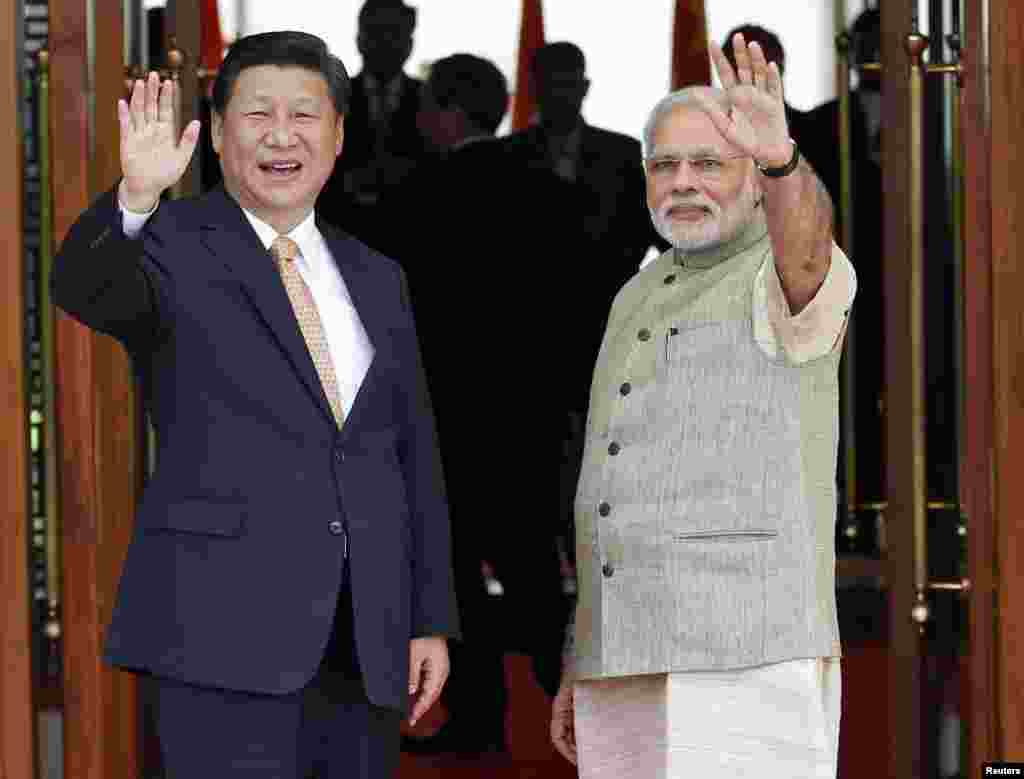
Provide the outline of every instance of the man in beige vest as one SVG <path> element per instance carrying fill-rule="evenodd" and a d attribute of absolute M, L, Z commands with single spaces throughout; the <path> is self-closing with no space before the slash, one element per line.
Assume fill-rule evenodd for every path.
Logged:
<path fill-rule="evenodd" d="M 670 94 L 655 106 L 644 132 L 648 204 L 656 227 L 674 247 L 631 279 L 614 300 L 592 383 L 586 447 L 575 503 L 579 600 L 567 647 L 566 670 L 553 708 L 552 739 L 585 778 L 835 777 L 839 713 L 839 642 L 834 593 L 834 534 L 838 399 L 837 371 L 846 319 L 857 285 L 851 264 L 833 243 L 829 196 L 788 135 L 780 74 L 758 45 L 734 37 L 735 70 L 714 44 L 711 53 L 724 89 L 697 87 Z"/>

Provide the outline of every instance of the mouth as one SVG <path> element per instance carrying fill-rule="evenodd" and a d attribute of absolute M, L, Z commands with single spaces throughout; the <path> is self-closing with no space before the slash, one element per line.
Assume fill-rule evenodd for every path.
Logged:
<path fill-rule="evenodd" d="M 665 212 L 665 217 L 670 220 L 693 222 L 702 220 L 713 215 L 713 211 L 708 206 L 693 204 L 679 204 L 669 207 Z"/>
<path fill-rule="evenodd" d="M 275 179 L 281 179 L 283 180 L 295 177 L 301 172 L 303 165 L 296 161 L 273 161 L 259 164 L 259 170 Z"/>

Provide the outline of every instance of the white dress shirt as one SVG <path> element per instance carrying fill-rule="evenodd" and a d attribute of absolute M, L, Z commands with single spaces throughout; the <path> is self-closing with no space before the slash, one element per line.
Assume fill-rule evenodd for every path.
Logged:
<path fill-rule="evenodd" d="M 320 315 L 338 382 L 342 407 L 347 417 L 350 412 L 357 393 L 368 371 L 374 351 L 336 263 L 324 238 L 316 226 L 312 210 L 307 218 L 286 235 L 298 245 L 302 255 L 296 260 L 300 274 L 310 290 Z M 136 237 L 156 209 L 146 214 L 139 214 L 128 211 L 122 206 L 123 230 L 129 238 Z M 244 209 L 242 209 L 267 251 L 279 234 L 275 229 Z"/>

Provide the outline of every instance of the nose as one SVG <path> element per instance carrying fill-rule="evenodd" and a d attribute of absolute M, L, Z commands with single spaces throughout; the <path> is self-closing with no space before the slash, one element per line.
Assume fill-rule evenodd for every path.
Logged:
<path fill-rule="evenodd" d="M 700 179 L 687 160 L 682 160 L 676 167 L 672 182 L 672 192 L 678 194 L 689 194 L 697 192 Z"/>
<path fill-rule="evenodd" d="M 290 118 L 284 117 L 276 120 L 269 129 L 266 136 L 266 143 L 270 146 L 279 148 L 281 147 L 286 148 L 292 146 L 295 142 L 295 133 Z"/>

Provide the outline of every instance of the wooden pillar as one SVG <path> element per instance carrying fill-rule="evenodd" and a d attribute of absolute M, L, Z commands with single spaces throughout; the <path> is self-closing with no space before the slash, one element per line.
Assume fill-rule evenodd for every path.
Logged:
<path fill-rule="evenodd" d="M 911 5 L 918 0 L 889 0 L 880 7 L 883 75 L 883 114 L 886 128 L 882 136 L 884 227 L 883 297 L 886 334 L 884 349 L 886 384 L 886 478 L 888 503 L 886 529 L 888 547 L 885 574 L 889 587 L 890 665 L 893 683 L 888 690 L 888 703 L 894 726 L 888 745 L 881 753 L 888 756 L 888 770 L 882 775 L 904 779 L 922 779 L 921 668 L 918 629 L 910 620 L 915 594 L 914 550 L 915 546 L 914 515 L 921 475 L 915 468 L 915 441 L 923 424 L 915 399 L 915 372 L 924 368 L 914 363 L 912 337 L 914 326 L 911 302 L 913 281 L 910 257 L 911 238 L 911 145 L 921 141 L 911 137 L 911 100 L 909 59 L 905 46 L 911 27 Z"/>
<path fill-rule="evenodd" d="M 972 584 L 968 613 L 969 624 L 968 651 L 969 700 L 963 702 L 969 720 L 967 775 L 997 755 L 998 716 L 996 620 L 996 576 L 997 542 L 993 516 L 993 449 L 994 435 L 992 279 L 992 145 L 990 73 L 987 55 L 989 31 L 984 27 L 984 3 L 966 3 L 964 23 L 964 66 L 963 113 L 965 211 L 964 230 L 964 411 L 963 464 L 961 469 L 962 501 L 968 520 L 968 574 Z"/>
<path fill-rule="evenodd" d="M 65 678 L 65 775 L 77 779 L 134 779 L 138 774 L 138 711 L 135 677 L 106 667 L 101 660 L 103 636 L 116 592 L 116 584 L 128 542 L 137 490 L 136 426 L 130 367 L 120 346 L 59 313 L 56 328 L 56 399 L 59 424 Z M 78 215 L 98 194 L 116 183 L 119 173 L 116 101 L 123 91 L 123 15 L 95 8 L 94 42 L 89 46 L 89 0 L 51 0 L 51 100 L 54 197 L 54 235 L 59 244 Z"/>
<path fill-rule="evenodd" d="M 1009 760 L 1024 760 L 1024 669 L 1019 656 L 1024 638 L 1024 523 L 1020 520 L 1024 507 L 1024 379 L 1024 253 L 1020 239 L 1024 228 L 1024 190 L 1020 179 L 1024 156 L 1019 140 L 1024 136 L 1024 115 L 1020 111 L 1020 96 L 1024 91 L 1024 9 L 1017 0 L 991 0 L 989 37 L 991 112 L 991 162 L 990 175 L 992 304 L 991 308 L 994 403 L 994 483 L 996 599 L 997 616 L 996 677 L 999 722 L 996 747 L 999 755 Z"/>
<path fill-rule="evenodd" d="M 0 504 L 0 591 L 3 595 L 0 607 L 0 779 L 21 779 L 35 775 L 35 718 L 32 702 L 29 575 L 28 568 L 29 505 L 27 467 L 27 424 L 24 320 L 25 316 L 23 246 L 22 142 L 20 97 L 22 4 L 19 0 L 0 0 L 0 61 L 8 63 L 0 69 L 0 167 L 11 173 L 0 191 L 0 241 L 8 249 L 0 266 L 0 287 L 4 295 L 0 313 L 0 391 L 3 395 L 0 417 Z"/>

